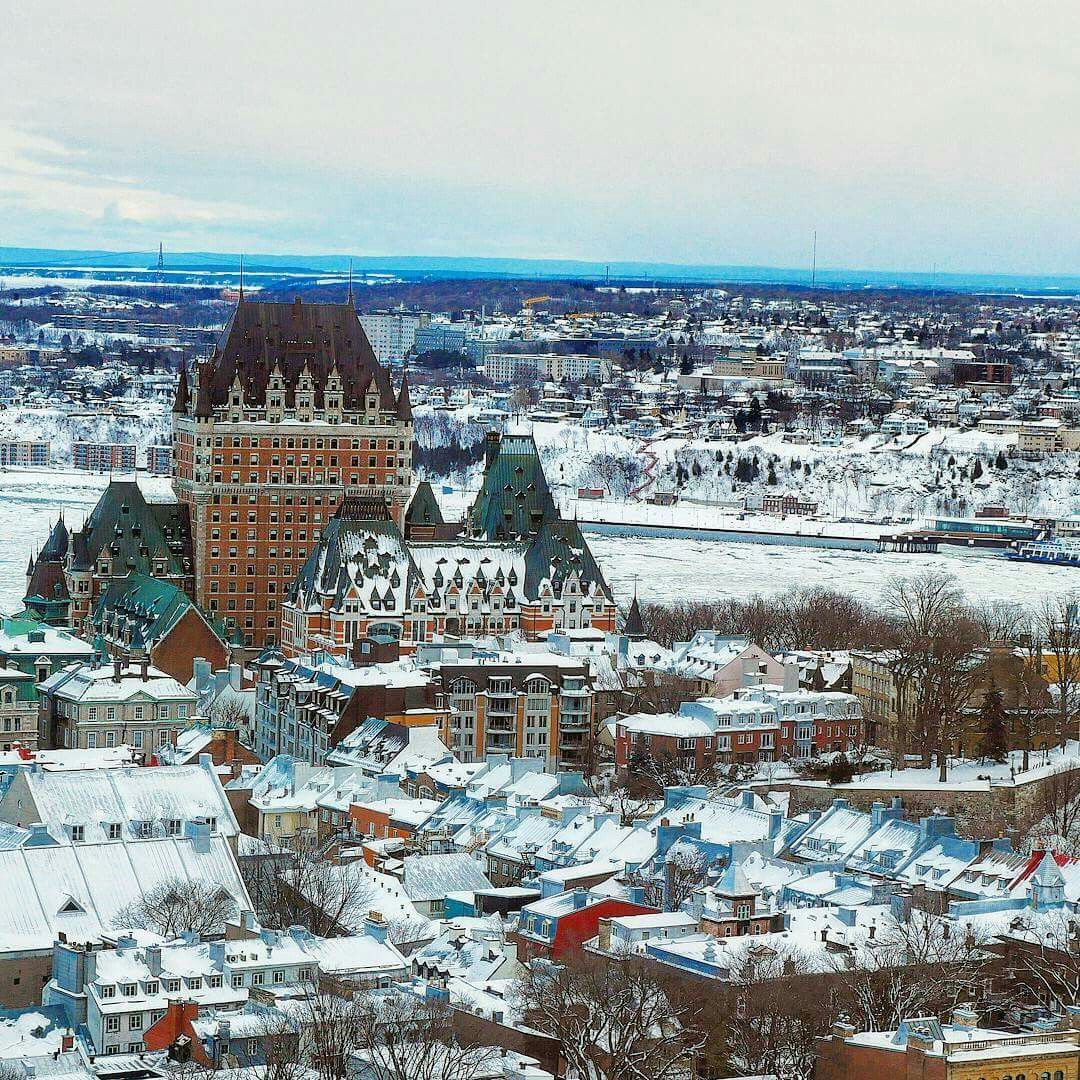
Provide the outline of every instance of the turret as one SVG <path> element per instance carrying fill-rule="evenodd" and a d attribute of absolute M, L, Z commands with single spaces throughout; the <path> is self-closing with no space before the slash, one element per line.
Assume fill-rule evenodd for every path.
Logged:
<path fill-rule="evenodd" d="M 187 375 L 186 364 L 181 363 L 178 382 L 172 410 L 174 414 L 187 414 L 190 402 L 190 393 Z"/>

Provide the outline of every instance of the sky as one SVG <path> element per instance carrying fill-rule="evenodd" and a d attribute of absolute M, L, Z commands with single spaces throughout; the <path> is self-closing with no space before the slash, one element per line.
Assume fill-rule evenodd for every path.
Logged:
<path fill-rule="evenodd" d="M 1080 6 L 1073 0 L 933 0 L 676 0 L 447 2 L 295 0 L 251 3 L 1 0 L 0 245 L 148 250 L 154 248 L 311 254 L 494 256 L 806 267 L 816 229 L 819 267 L 967 272 L 1080 273 L 1080 81 L 1076 61 Z"/>

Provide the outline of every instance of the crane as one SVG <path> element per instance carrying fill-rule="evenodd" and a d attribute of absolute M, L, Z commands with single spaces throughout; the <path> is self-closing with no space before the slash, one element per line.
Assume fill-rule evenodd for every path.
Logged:
<path fill-rule="evenodd" d="M 526 322 L 524 334 L 525 340 L 531 339 L 532 315 L 533 307 L 538 304 L 553 299 L 552 297 L 544 295 L 527 299 L 522 302 L 522 306 L 525 310 L 526 316 Z"/>

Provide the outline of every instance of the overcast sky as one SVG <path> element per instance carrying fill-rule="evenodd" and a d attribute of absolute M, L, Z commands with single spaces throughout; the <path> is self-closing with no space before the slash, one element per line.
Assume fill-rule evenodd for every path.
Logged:
<path fill-rule="evenodd" d="M 315 253 L 483 255 L 806 266 L 815 227 L 821 267 L 1080 273 L 1080 4 L 968 0 L 795 0 L 463 2 L 163 2 L 0 0 L 0 245 L 181 249 Z"/>

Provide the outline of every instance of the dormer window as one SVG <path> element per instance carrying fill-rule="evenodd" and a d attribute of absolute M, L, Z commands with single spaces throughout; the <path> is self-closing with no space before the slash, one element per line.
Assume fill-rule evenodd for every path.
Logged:
<path fill-rule="evenodd" d="M 112 984 L 106 984 L 99 987 L 98 992 L 98 996 L 102 999 L 111 999 L 115 997 L 116 986 Z"/>
<path fill-rule="evenodd" d="M 133 983 L 127 983 L 125 984 L 121 984 L 121 992 L 124 997 L 134 997 L 137 992 L 137 984 Z"/>
<path fill-rule="evenodd" d="M 70 839 L 74 842 L 78 843 L 84 841 L 85 827 L 81 824 L 70 824 L 68 828 Z"/>

